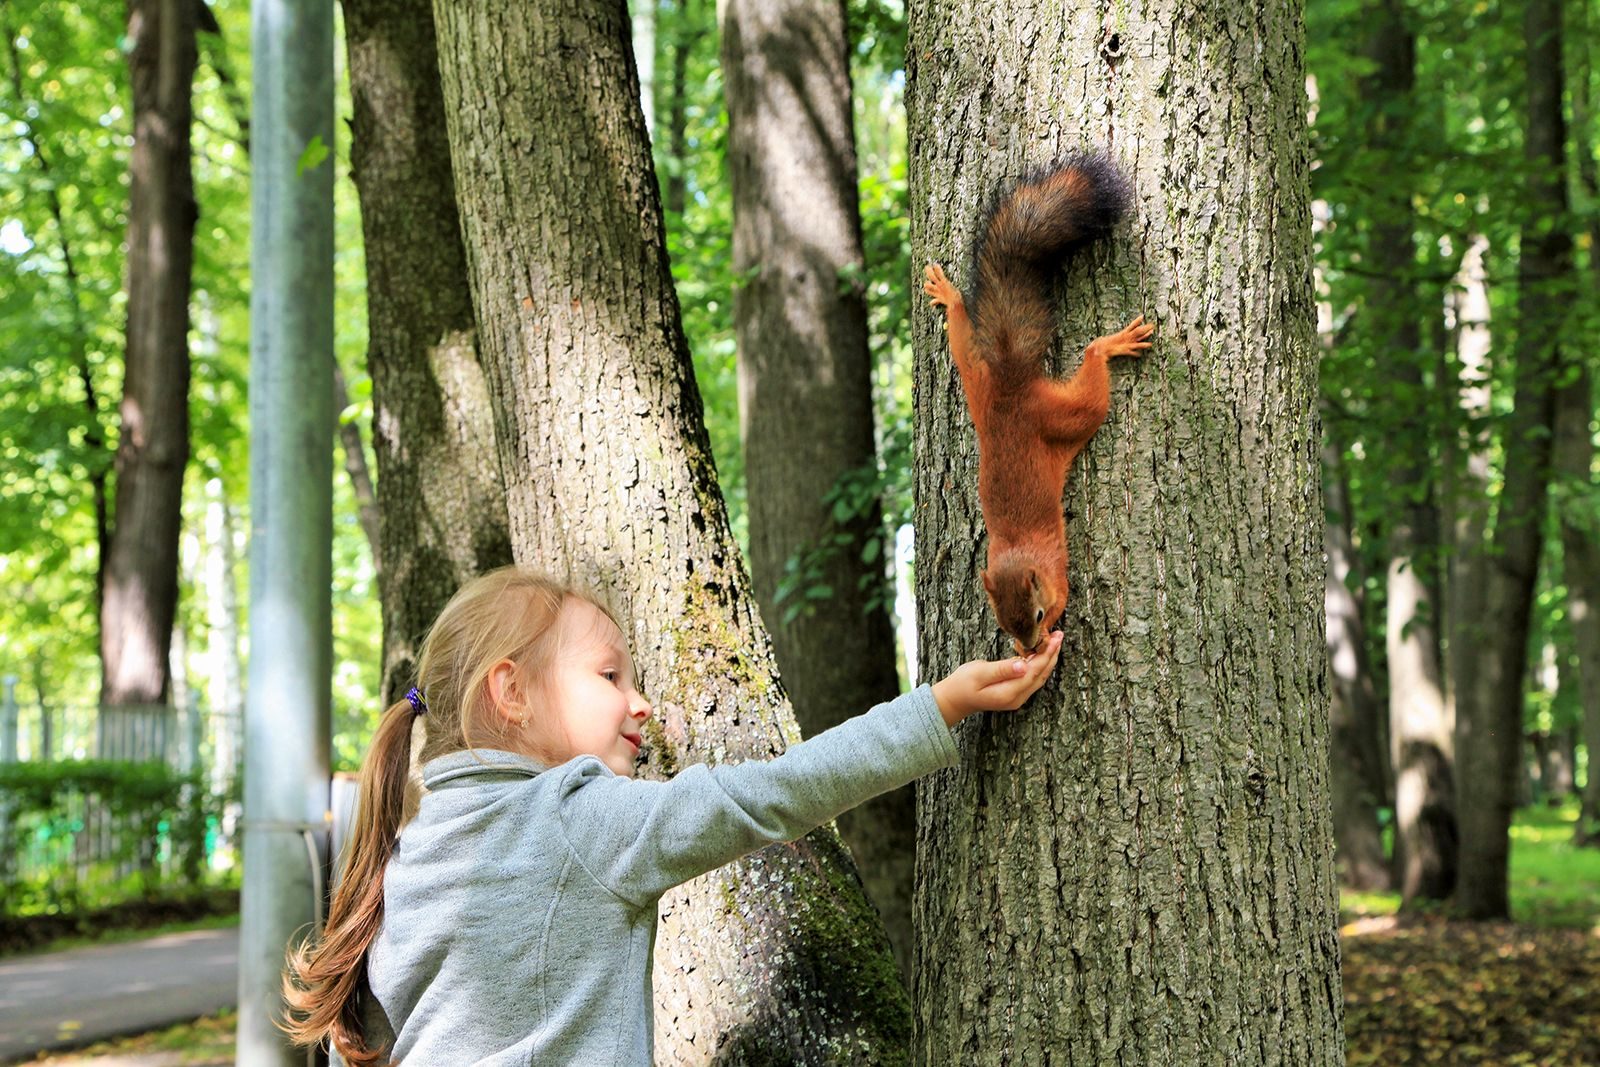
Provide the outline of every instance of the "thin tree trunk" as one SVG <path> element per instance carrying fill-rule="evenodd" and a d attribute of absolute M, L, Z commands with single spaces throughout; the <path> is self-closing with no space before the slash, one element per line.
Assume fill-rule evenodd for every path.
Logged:
<path fill-rule="evenodd" d="M 108 495 L 108 464 L 105 460 L 107 442 L 101 419 L 101 406 L 88 358 L 89 328 L 83 305 L 82 289 L 59 188 L 53 179 L 49 156 L 22 104 L 26 99 L 15 33 L 6 16 L 7 10 L 0 6 L 0 32 L 4 37 L 9 63 L 8 71 L 19 113 L 15 118 L 44 179 L 43 185 L 57 233 L 72 324 L 70 359 L 84 392 L 85 415 L 83 445 L 92 498 L 96 533 L 95 617 L 98 623 L 104 602 L 105 570 L 109 552 L 110 530 Z"/>
<path fill-rule="evenodd" d="M 449 153 L 432 9 L 428 0 L 343 0 L 353 106 L 352 172 L 359 192 L 368 276 L 369 370 L 373 384 L 373 444 L 377 467 L 379 585 L 384 627 L 383 692 L 387 704 L 414 682 L 416 651 L 426 631 L 451 595 L 467 578 L 512 561 L 506 501 L 494 441 L 494 417 L 483 378 Z"/>
<path fill-rule="evenodd" d="M 1417 899 L 1444 900 L 1454 888 L 1457 853 L 1452 767 L 1453 741 L 1446 717 L 1438 645 L 1434 570 L 1437 557 L 1438 527 L 1424 425 L 1411 429 L 1425 439 L 1391 452 L 1388 486 L 1399 498 L 1388 536 L 1386 648 L 1389 683 L 1390 744 L 1395 778 L 1395 864 L 1404 908 Z M 1373 23 L 1365 52 L 1375 69 L 1362 91 L 1369 114 L 1369 140 L 1374 169 L 1389 173 L 1374 209 L 1369 256 L 1379 278 L 1362 311 L 1368 332 L 1389 341 L 1377 367 L 1397 415 L 1429 410 L 1422 366 L 1421 308 L 1416 291 L 1415 221 L 1404 163 L 1412 144 L 1409 123 L 1415 75 L 1415 37 L 1404 22 L 1398 0 L 1382 0 L 1369 15 Z"/>
<path fill-rule="evenodd" d="M 754 591 L 803 734 L 814 735 L 897 693 L 894 632 L 887 613 L 885 528 L 876 496 L 843 523 L 834 520 L 825 499 L 846 477 L 876 463 L 866 301 L 859 277 L 863 264 L 844 4 L 801 0 L 729 0 L 721 6 L 722 65 L 729 117 L 728 154 L 734 213 L 734 273 L 744 280 L 735 295 L 740 413 L 748 496 L 750 570 Z M 907 786 L 843 814 L 838 823 L 891 939 L 903 973 L 909 976 L 915 828 L 913 787 Z M 790 563 L 822 548 L 816 571 L 779 601 Z M 806 598 L 808 590 L 829 590 L 819 604 Z"/>
<path fill-rule="evenodd" d="M 1114 366 L 1110 419 L 1078 460 L 1066 487 L 1072 587 L 1059 674 L 1018 716 L 973 717 L 958 732 L 962 766 L 928 778 L 920 791 L 914 1058 L 921 1064 L 1341 1064 L 1343 1057 L 1336 888 L 1328 784 L 1328 688 L 1323 630 L 1323 528 L 1301 16 L 1298 4 L 1146 4 L 1045 14 L 971 0 L 909 4 L 908 93 L 913 261 L 965 264 L 982 204 L 1002 182 L 1078 147 L 1109 147 L 1134 184 L 1131 220 L 1068 271 L 1058 374 L 1074 365 L 1079 346 L 1143 313 L 1159 326 L 1150 355 Z M 931 677 L 974 655 L 1000 651 L 979 579 L 985 541 L 976 496 L 975 436 L 936 314 L 916 315 L 916 519 L 920 660 Z"/>
<path fill-rule="evenodd" d="M 178 592 L 178 546 L 183 478 L 188 457 L 189 299 L 196 206 L 193 190 L 190 141 L 192 83 L 196 64 L 196 11 L 192 0 L 129 0 L 128 9 L 134 136 L 131 154 L 127 273 L 128 299 L 124 386 L 115 466 L 116 484 L 101 617 L 102 705 L 159 703 L 166 698 L 170 677 L 168 657 Z"/>
<path fill-rule="evenodd" d="M 1484 639 L 1478 690 L 1461 696 L 1469 704 L 1458 720 L 1460 772 L 1474 787 L 1462 793 L 1460 811 L 1462 844 L 1457 906 L 1468 919 L 1509 918 L 1508 873 L 1509 827 L 1517 790 L 1529 626 L 1548 492 L 1556 375 L 1560 364 L 1559 343 L 1569 298 L 1571 237 L 1566 230 L 1565 129 L 1562 107 L 1561 5 L 1555 0 L 1527 0 L 1524 23 L 1529 119 L 1525 139 L 1528 173 L 1521 244 L 1514 409 L 1504 428 L 1505 473 L 1486 573 L 1484 617 L 1497 620 L 1497 629 Z"/>
<path fill-rule="evenodd" d="M 686 158 L 687 152 L 688 64 L 694 48 L 702 35 L 700 27 L 692 21 L 701 16 L 696 4 L 704 0 L 677 0 L 677 11 L 673 20 L 671 90 L 668 114 L 667 151 L 668 162 L 663 204 L 667 213 L 674 218 L 681 217 L 687 202 Z"/>
<path fill-rule="evenodd" d="M 356 421 L 342 419 L 342 413 L 349 405 L 349 390 L 342 370 L 336 360 L 333 375 L 335 412 L 340 414 L 339 434 L 345 459 L 345 468 L 350 480 L 357 506 L 358 519 L 368 543 L 381 589 L 382 585 L 382 561 L 377 500 L 366 458 L 360 426 Z"/>
<path fill-rule="evenodd" d="M 1474 235 L 1457 271 L 1453 304 L 1459 380 L 1455 394 L 1461 430 L 1454 438 L 1456 453 L 1444 468 L 1449 482 L 1443 497 L 1446 514 L 1443 525 L 1450 531 L 1449 576 L 1445 601 L 1449 717 L 1458 736 L 1461 710 L 1477 687 L 1478 657 L 1485 634 L 1483 613 L 1490 474 L 1490 441 L 1485 427 L 1490 413 L 1491 306 L 1488 295 L 1485 262 L 1489 243 L 1482 235 Z"/>
<path fill-rule="evenodd" d="M 1384 799 L 1381 719 L 1381 707 L 1373 685 L 1364 628 L 1358 604 L 1349 584 L 1355 551 L 1349 533 L 1350 511 L 1339 448 L 1325 444 L 1322 455 L 1327 501 L 1326 535 L 1327 569 L 1325 584 L 1326 638 L 1330 684 L 1330 784 L 1340 880 L 1343 885 L 1365 891 L 1389 891 L 1394 882 L 1384 849 L 1377 811 Z"/>
<path fill-rule="evenodd" d="M 239 636 L 239 609 L 235 571 L 234 520 L 223 483 L 214 479 L 208 486 L 209 497 L 205 530 L 205 600 L 207 608 L 209 667 L 208 698 L 213 715 L 221 719 L 214 726 L 213 770 L 211 779 L 213 791 L 220 794 L 234 781 L 242 756 L 242 723 L 243 691 Z"/>
<path fill-rule="evenodd" d="M 447 121 L 470 268 L 517 558 L 601 590 L 623 623 L 646 691 L 657 707 L 648 773 L 662 773 L 689 762 L 769 757 L 799 736 L 740 562 L 716 479 L 665 251 L 660 202 L 637 96 L 625 6 L 558 0 L 441 0 L 436 4 Z M 660 1063 L 903 1063 L 908 1032 L 907 1004 L 886 938 L 834 830 L 823 828 L 788 846 L 769 848 L 671 891 L 661 900 L 654 973 L 657 1058 Z"/>
<path fill-rule="evenodd" d="M 1558 504 L 1561 526 L 1564 577 L 1568 592 L 1567 615 L 1575 637 L 1578 662 L 1578 690 L 1583 711 L 1582 734 L 1590 758 L 1575 839 L 1578 845 L 1600 847 L 1600 530 L 1594 522 L 1592 505 L 1596 491 L 1589 424 L 1593 414 L 1593 381 L 1588 362 L 1581 353 L 1573 353 L 1576 377 L 1562 386 L 1556 399 L 1555 467 L 1565 486 Z M 1593 119 L 1589 88 L 1591 74 L 1586 46 L 1576 50 L 1580 60 L 1572 85 L 1576 156 L 1580 183 L 1591 205 L 1600 199 L 1600 182 L 1589 138 Z M 1600 293 L 1600 217 L 1589 213 L 1589 283 Z M 1586 13 L 1580 5 L 1576 27 L 1579 41 L 1588 41 Z"/>

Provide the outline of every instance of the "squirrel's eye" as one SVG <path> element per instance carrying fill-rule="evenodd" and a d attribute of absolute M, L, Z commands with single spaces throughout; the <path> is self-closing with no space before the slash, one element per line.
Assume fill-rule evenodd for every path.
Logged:
<path fill-rule="evenodd" d="M 1036 613 L 1036 622 L 1042 622 L 1043 617 L 1044 613 L 1042 609 L 1039 609 Z"/>

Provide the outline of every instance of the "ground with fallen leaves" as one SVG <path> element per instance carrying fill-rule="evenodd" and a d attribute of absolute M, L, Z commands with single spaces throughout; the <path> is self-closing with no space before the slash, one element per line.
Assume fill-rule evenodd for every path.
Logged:
<path fill-rule="evenodd" d="M 1390 916 L 1357 920 L 1344 927 L 1342 942 L 1348 1067 L 1403 1065 L 1492 1065 L 1496 1067 L 1580 1067 L 1600 1064 L 1600 936 L 1594 930 L 1541 928 L 1505 923 L 1450 923 L 1437 916 L 1398 919 Z"/>
<path fill-rule="evenodd" d="M 1600 936 L 1595 931 L 1539 928 L 1519 925 L 1449 923 L 1438 917 L 1373 916 L 1346 924 L 1342 940 L 1348 1067 L 1409 1067 L 1415 1065 L 1484 1065 L 1488 1067 L 1600 1067 Z M 33 1067 L 205 1067 L 232 1063 L 233 1012 L 195 1024 L 34 1061 Z"/>

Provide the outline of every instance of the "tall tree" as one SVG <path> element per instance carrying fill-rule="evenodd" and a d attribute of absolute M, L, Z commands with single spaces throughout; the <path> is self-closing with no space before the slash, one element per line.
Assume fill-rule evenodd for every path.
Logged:
<path fill-rule="evenodd" d="M 1576 640 L 1583 737 L 1589 756 L 1589 769 L 1574 840 L 1581 845 L 1600 847 L 1600 500 L 1593 473 L 1594 454 L 1591 421 L 1594 412 L 1592 358 L 1587 352 L 1574 351 L 1556 402 L 1555 466 L 1563 485 L 1557 502 L 1561 528 L 1564 578 L 1568 591 L 1567 615 Z M 1580 6 L 1575 25 L 1575 39 L 1581 42 L 1571 90 L 1575 133 L 1574 142 L 1580 187 L 1591 206 L 1600 204 L 1600 179 L 1594 158 L 1594 124 L 1590 87 L 1593 74 L 1588 58 L 1588 19 Z M 1593 306 L 1600 307 L 1600 214 L 1591 209 L 1588 220 L 1589 278 Z"/>
<path fill-rule="evenodd" d="M 720 498 L 665 252 L 660 201 L 641 112 L 624 2 L 439 0 L 435 5 L 447 126 L 516 558 L 601 590 L 618 614 L 659 717 L 649 732 L 650 774 L 687 763 L 772 756 L 798 736 Z M 834 830 L 823 828 L 788 846 L 770 848 L 671 891 L 662 899 L 655 957 L 656 1047 L 659 1062 L 901 1062 L 908 1034 L 906 999 L 884 934 Z"/>
<path fill-rule="evenodd" d="M 1458 837 L 1454 814 L 1453 737 L 1446 715 L 1436 607 L 1439 525 L 1428 445 L 1425 440 L 1392 451 L 1388 482 L 1399 497 L 1388 533 L 1386 648 L 1396 824 L 1395 861 L 1403 907 L 1420 898 L 1442 900 L 1454 889 Z M 1415 105 L 1416 36 L 1406 23 L 1399 0 L 1380 0 L 1371 12 L 1366 54 L 1374 71 L 1363 83 L 1369 135 L 1369 173 L 1388 175 L 1375 192 L 1369 256 L 1374 275 L 1362 310 L 1364 332 L 1377 340 L 1377 371 L 1384 383 L 1380 403 L 1392 428 L 1415 422 L 1416 412 L 1429 410 L 1423 367 L 1422 308 L 1418 298 L 1413 201 L 1408 164 L 1413 148 L 1410 121 Z"/>
<path fill-rule="evenodd" d="M 1468 695 L 1477 691 L 1480 646 L 1487 631 L 1483 614 L 1491 463 L 1491 442 L 1487 427 L 1490 408 L 1491 305 L 1485 261 L 1489 242 L 1481 235 L 1473 235 L 1461 261 L 1450 301 L 1457 368 L 1454 401 L 1459 411 L 1458 432 L 1453 438 L 1451 462 L 1445 464 L 1444 523 L 1449 532 L 1450 546 L 1445 605 L 1449 718 L 1457 724 Z"/>
<path fill-rule="evenodd" d="M 1330 698 L 1330 786 L 1340 879 L 1343 885 L 1365 891 L 1388 891 L 1394 880 L 1385 855 L 1378 814 L 1386 796 L 1386 778 L 1381 748 L 1380 704 L 1373 682 L 1363 618 L 1351 581 L 1357 555 L 1350 534 L 1350 506 L 1339 446 L 1324 445 L 1323 462 L 1327 508 L 1325 543 L 1328 564 L 1325 582 L 1326 642 L 1329 664 Z"/>
<path fill-rule="evenodd" d="M 813 735 L 896 693 L 898 687 L 893 630 L 886 609 L 883 517 L 876 493 L 848 492 L 849 476 L 876 470 L 870 359 L 844 3 L 803 0 L 728 0 L 720 7 L 722 64 L 729 119 L 727 156 L 733 195 L 735 299 L 741 434 L 745 455 L 751 581 L 802 731 Z M 914 792 L 909 786 L 841 815 L 839 824 L 907 973 L 911 947 L 910 903 L 914 857 Z"/>
<path fill-rule="evenodd" d="M 1523 699 L 1531 611 L 1548 495 L 1555 388 L 1560 362 L 1560 338 L 1570 296 L 1572 241 L 1567 226 L 1562 58 L 1562 7 L 1558 0 L 1528 0 L 1524 12 L 1524 56 L 1527 85 L 1526 180 L 1519 265 L 1514 407 L 1503 428 L 1504 482 L 1498 503 L 1485 583 L 1485 616 L 1497 620 L 1498 628 L 1484 637 L 1479 683 L 1473 692 L 1459 694 L 1464 714 L 1458 713 L 1458 762 L 1463 779 L 1474 785 L 1460 796 L 1461 856 L 1456 902 L 1463 915 L 1477 919 L 1508 918 L 1509 827 L 1521 762 Z"/>
<path fill-rule="evenodd" d="M 353 106 L 352 173 L 359 192 L 368 277 L 369 369 L 373 385 L 373 442 L 378 468 L 379 584 L 384 626 L 383 677 L 384 703 L 397 699 L 413 681 L 416 649 L 440 609 L 464 580 L 512 560 L 505 495 L 494 445 L 493 415 L 483 377 L 449 153 L 432 9 L 428 0 L 343 0 Z"/>
<path fill-rule="evenodd" d="M 1078 460 L 1067 487 L 1072 588 L 1060 678 L 1017 717 L 973 718 L 958 731 L 962 766 L 926 780 L 920 793 L 914 1056 L 922 1063 L 1342 1063 L 1337 907 L 1328 798 L 1323 539 L 1310 237 L 1303 28 L 1297 2 L 1214 2 L 1032 11 L 968 0 L 909 4 L 908 91 L 913 260 L 963 261 L 985 200 L 999 184 L 1068 150 L 1109 145 L 1133 181 L 1132 221 L 1067 274 L 1064 350 L 1143 314 L 1158 325 L 1155 348 L 1140 363 L 1114 371 L 1110 419 Z M 916 516 L 920 657 L 932 674 L 997 646 L 978 576 L 984 544 L 975 494 L 975 438 L 942 332 L 928 312 L 917 318 Z"/>
<path fill-rule="evenodd" d="M 190 0 L 128 0 L 128 33 L 134 121 L 128 217 L 128 309 L 124 383 L 115 466 L 115 493 L 104 574 L 101 632 L 103 705 L 158 703 L 166 698 L 170 681 L 169 652 L 178 593 L 178 555 L 182 488 L 189 451 L 189 300 L 196 212 L 191 165 L 192 86 L 197 61 L 196 24 L 199 5 Z"/>

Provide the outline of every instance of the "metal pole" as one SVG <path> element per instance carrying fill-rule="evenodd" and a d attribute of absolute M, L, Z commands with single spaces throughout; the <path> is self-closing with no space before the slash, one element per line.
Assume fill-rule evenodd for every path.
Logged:
<path fill-rule="evenodd" d="M 281 1014 L 281 978 L 286 946 L 309 932 L 321 911 L 330 768 L 333 385 L 333 6 L 328 0 L 252 0 L 252 251 L 250 422 L 251 436 L 249 626 L 251 646 L 245 703 L 244 840 L 237 1061 L 243 1067 L 300 1064 L 306 1059 L 272 1024 Z"/>

